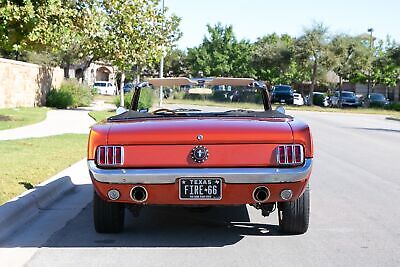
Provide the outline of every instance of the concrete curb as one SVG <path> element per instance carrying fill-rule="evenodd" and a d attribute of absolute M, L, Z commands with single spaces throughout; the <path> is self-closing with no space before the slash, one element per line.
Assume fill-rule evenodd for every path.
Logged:
<path fill-rule="evenodd" d="M 387 120 L 400 121 L 400 119 L 392 117 L 386 117 Z"/>
<path fill-rule="evenodd" d="M 42 183 L 29 190 L 0 206 L 0 240 L 4 239 L 22 227 L 23 227 L 41 211 L 53 203 L 64 194 L 71 190 L 73 190 L 76 185 L 80 184 L 79 178 L 76 177 L 76 173 L 81 172 L 82 168 L 86 163 L 86 158 L 76 163 Z"/>

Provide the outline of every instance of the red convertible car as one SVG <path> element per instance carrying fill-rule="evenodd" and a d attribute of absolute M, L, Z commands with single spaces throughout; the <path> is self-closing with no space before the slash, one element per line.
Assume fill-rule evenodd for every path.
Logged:
<path fill-rule="evenodd" d="M 94 225 L 97 232 L 108 233 L 123 231 L 125 207 L 137 214 L 140 208 L 150 205 L 180 205 L 198 207 L 237 205 L 248 204 L 262 211 L 262 215 L 267 216 L 277 208 L 280 231 L 287 234 L 301 234 L 306 232 L 309 224 L 310 196 L 308 183 L 312 169 L 313 145 L 310 130 L 307 124 L 276 110 L 272 110 L 267 89 L 259 86 L 254 80 L 242 78 L 218 78 L 203 80 L 191 80 L 187 78 L 160 78 L 149 80 L 148 85 L 157 86 L 185 86 L 198 93 L 202 90 L 212 92 L 228 99 L 236 99 L 236 105 L 240 105 L 241 99 L 259 99 L 261 110 L 246 110 L 242 109 L 228 110 L 200 110 L 192 106 L 168 109 L 164 108 L 148 112 L 137 111 L 142 86 L 136 86 L 130 109 L 93 126 L 90 133 L 88 147 L 88 162 L 89 172 L 95 189 L 93 204 Z"/>

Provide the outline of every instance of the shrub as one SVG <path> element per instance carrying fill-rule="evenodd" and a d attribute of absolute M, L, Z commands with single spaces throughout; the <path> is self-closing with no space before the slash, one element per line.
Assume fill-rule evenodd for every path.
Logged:
<path fill-rule="evenodd" d="M 184 97 L 186 93 L 183 91 L 174 91 L 173 95 L 173 99 L 184 99 Z"/>
<path fill-rule="evenodd" d="M 385 109 L 391 110 L 400 111 L 400 103 L 390 103 L 389 105 L 385 106 Z"/>
<path fill-rule="evenodd" d="M 138 109 L 147 109 L 151 108 L 153 103 L 154 97 L 154 92 L 152 89 L 148 88 L 142 88 L 141 91 L 138 105 Z M 128 93 L 124 94 L 124 107 L 130 109 L 131 107 L 131 103 L 133 95 L 133 91 Z M 120 97 L 118 94 L 114 100 L 114 104 L 118 107 L 120 106 Z"/>
<path fill-rule="evenodd" d="M 51 107 L 62 108 L 64 109 L 73 105 L 73 98 L 70 92 L 64 91 L 60 89 L 61 90 L 52 89 L 47 96 L 46 103 L 47 106 Z"/>
<path fill-rule="evenodd" d="M 93 100 L 93 96 L 92 89 L 87 86 L 81 84 L 75 80 L 65 80 L 61 85 L 60 89 L 54 89 L 50 91 L 47 97 L 46 101 L 46 105 L 50 107 L 62 108 L 73 107 L 73 108 L 81 106 L 89 106 Z"/>

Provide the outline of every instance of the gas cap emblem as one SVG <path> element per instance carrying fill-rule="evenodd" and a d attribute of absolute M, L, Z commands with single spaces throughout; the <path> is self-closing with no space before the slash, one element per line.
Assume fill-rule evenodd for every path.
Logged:
<path fill-rule="evenodd" d="M 196 146 L 192 149 L 191 153 L 191 157 L 194 162 L 201 163 L 205 162 L 208 159 L 209 153 L 207 148 L 203 146 Z"/>

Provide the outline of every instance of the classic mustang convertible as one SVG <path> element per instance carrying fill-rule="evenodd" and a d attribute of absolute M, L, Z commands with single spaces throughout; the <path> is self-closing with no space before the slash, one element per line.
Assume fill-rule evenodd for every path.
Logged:
<path fill-rule="evenodd" d="M 287 234 L 301 234 L 307 231 L 309 222 L 310 196 L 308 183 L 312 169 L 313 145 L 309 127 L 304 123 L 276 110 L 272 110 L 267 89 L 258 85 L 254 80 L 242 78 L 218 78 L 203 80 L 191 80 L 187 78 L 160 78 L 149 80 L 148 85 L 157 86 L 184 86 L 197 93 L 207 91 L 238 102 L 244 99 L 253 99 L 262 104 L 263 110 L 258 111 L 238 109 L 232 110 L 202 111 L 190 106 L 189 108 L 159 109 L 149 112 L 137 111 L 142 85 L 136 86 L 132 100 L 131 108 L 92 127 L 89 138 L 88 151 L 88 163 L 89 171 L 94 187 L 94 223 L 96 231 L 102 233 L 118 232 L 123 231 L 125 207 L 137 214 L 141 207 L 149 205 L 181 205 L 195 207 L 203 207 L 248 204 L 262 211 L 262 215 L 267 216 L 277 208 L 280 230 Z"/>

